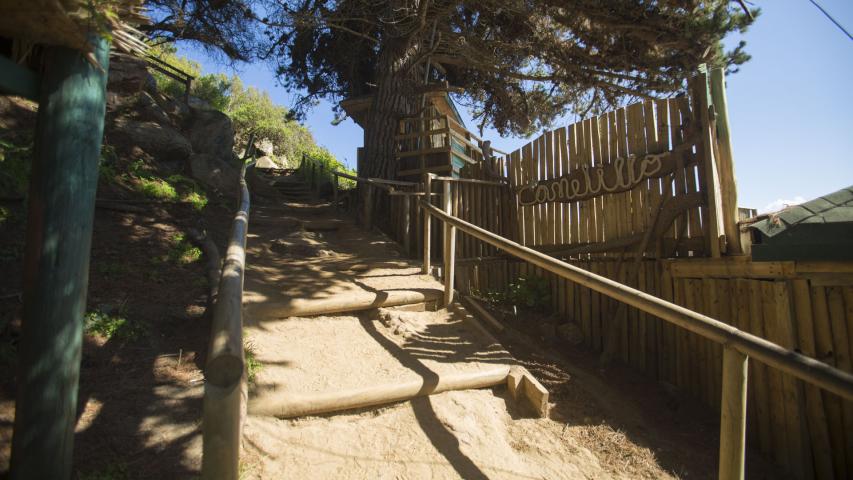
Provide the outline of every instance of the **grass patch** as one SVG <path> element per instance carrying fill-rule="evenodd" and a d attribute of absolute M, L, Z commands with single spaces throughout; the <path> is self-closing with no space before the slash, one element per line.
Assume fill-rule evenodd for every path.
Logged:
<path fill-rule="evenodd" d="M 206 195 L 202 192 L 193 191 L 183 196 L 182 200 L 190 203 L 197 212 L 203 210 L 208 203 L 208 199 Z"/>
<path fill-rule="evenodd" d="M 197 212 L 202 210 L 208 205 L 208 198 L 204 189 L 194 180 L 185 176 L 177 174 L 164 178 L 157 177 L 142 160 L 135 160 L 128 168 L 128 174 L 135 178 L 132 181 L 137 191 L 150 198 L 171 202 L 179 201 L 189 203 Z"/>
<path fill-rule="evenodd" d="M 253 345 L 247 342 L 244 346 L 244 351 L 245 365 L 248 383 L 253 384 L 256 378 L 257 374 L 263 367 L 262 363 L 256 358 Z"/>
<path fill-rule="evenodd" d="M 177 233 L 172 240 L 173 243 L 168 255 L 168 259 L 182 266 L 198 261 L 202 255 L 201 249 L 195 246 L 187 240 L 185 235 L 182 233 Z"/>
<path fill-rule="evenodd" d="M 146 196 L 159 200 L 174 201 L 178 199 L 178 194 L 174 187 L 166 181 L 158 178 L 138 178 L 136 183 L 138 190 Z"/>
<path fill-rule="evenodd" d="M 87 312 L 85 316 L 84 330 L 86 334 L 101 336 L 108 340 L 114 338 L 125 340 L 137 340 L 145 335 L 146 329 L 140 324 L 130 322 L 127 318 L 120 314 L 116 315 L 112 315 L 98 311 Z"/>

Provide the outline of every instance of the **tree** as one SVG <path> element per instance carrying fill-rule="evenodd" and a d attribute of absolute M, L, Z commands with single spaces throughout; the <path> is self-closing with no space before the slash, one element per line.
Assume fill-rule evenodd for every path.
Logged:
<path fill-rule="evenodd" d="M 394 133 L 399 117 L 418 112 L 426 84 L 444 82 L 459 89 L 455 99 L 474 108 L 480 126 L 491 124 L 502 133 L 531 134 L 571 109 L 586 116 L 631 97 L 657 96 L 678 90 L 699 64 L 724 65 L 733 71 L 748 58 L 741 45 L 725 53 L 720 42 L 729 32 L 745 30 L 758 11 L 748 12 L 741 1 L 717 0 L 382 0 L 219 0 L 186 0 L 196 10 L 214 3 L 225 4 L 242 12 L 239 23 L 250 17 L 257 30 L 257 56 L 271 62 L 282 84 L 301 95 L 294 112 L 300 115 L 318 97 L 334 101 L 366 94 L 373 94 L 370 117 L 365 129 L 366 160 L 361 175 L 390 178 L 394 173 Z"/>

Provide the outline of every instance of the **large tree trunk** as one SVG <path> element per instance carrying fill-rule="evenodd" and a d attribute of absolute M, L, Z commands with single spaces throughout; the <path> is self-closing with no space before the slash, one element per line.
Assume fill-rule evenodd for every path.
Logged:
<path fill-rule="evenodd" d="M 395 148 L 394 138 L 400 117 L 413 114 L 417 104 L 414 92 L 419 82 L 417 73 L 421 68 L 413 68 L 411 63 L 417 48 L 416 43 L 409 39 L 402 39 L 396 42 L 388 41 L 379 55 L 377 69 L 377 88 L 371 104 L 370 112 L 365 129 L 365 140 L 364 161 L 359 167 L 359 176 L 392 179 L 396 173 Z M 372 218 L 383 226 L 386 222 L 389 203 L 389 196 L 377 192 L 373 197 L 372 205 L 368 204 L 366 188 L 361 188 L 359 194 L 366 213 L 368 209 L 372 209 Z"/>

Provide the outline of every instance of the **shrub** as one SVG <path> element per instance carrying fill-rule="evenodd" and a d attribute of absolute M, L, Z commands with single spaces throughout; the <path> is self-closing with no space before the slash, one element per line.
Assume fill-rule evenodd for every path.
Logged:
<path fill-rule="evenodd" d="M 198 261 L 202 255 L 202 251 L 187 240 L 184 234 L 178 233 L 172 238 L 172 245 L 168 256 L 170 260 L 180 265 L 186 265 Z"/>
<path fill-rule="evenodd" d="M 111 315 L 98 311 L 92 311 L 85 314 L 85 322 L 84 331 L 88 334 L 101 336 L 108 340 L 114 338 L 133 341 L 140 338 L 146 333 L 146 329 L 142 325 L 135 323 L 131 323 L 127 318 L 122 315 Z"/>

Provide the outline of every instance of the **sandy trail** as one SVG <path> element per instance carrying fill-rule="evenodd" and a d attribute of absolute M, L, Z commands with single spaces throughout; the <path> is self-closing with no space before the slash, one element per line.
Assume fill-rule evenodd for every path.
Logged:
<path fill-rule="evenodd" d="M 320 205 L 289 204 L 284 207 L 258 208 L 253 212 L 246 273 L 246 337 L 262 366 L 249 397 L 253 400 L 272 391 L 306 395 L 385 384 L 455 372 L 509 366 L 515 361 L 500 344 L 493 343 L 465 320 L 464 308 L 432 312 L 350 313 L 291 318 L 274 313 L 306 299 L 324 299 L 368 293 L 381 296 L 389 291 L 440 292 L 442 287 L 434 278 L 420 274 L 418 262 L 404 259 L 394 243 L 381 235 L 363 232 L 345 218 Z M 597 454 L 585 448 L 561 420 L 523 418 L 504 387 L 480 390 L 453 391 L 378 407 L 293 419 L 250 415 L 244 430 L 243 470 L 245 478 L 340 478 L 344 479 L 497 478 L 515 479 L 612 478 L 613 474 L 600 464 Z M 646 471 L 633 470 L 625 478 L 669 476 L 652 462 Z"/>

